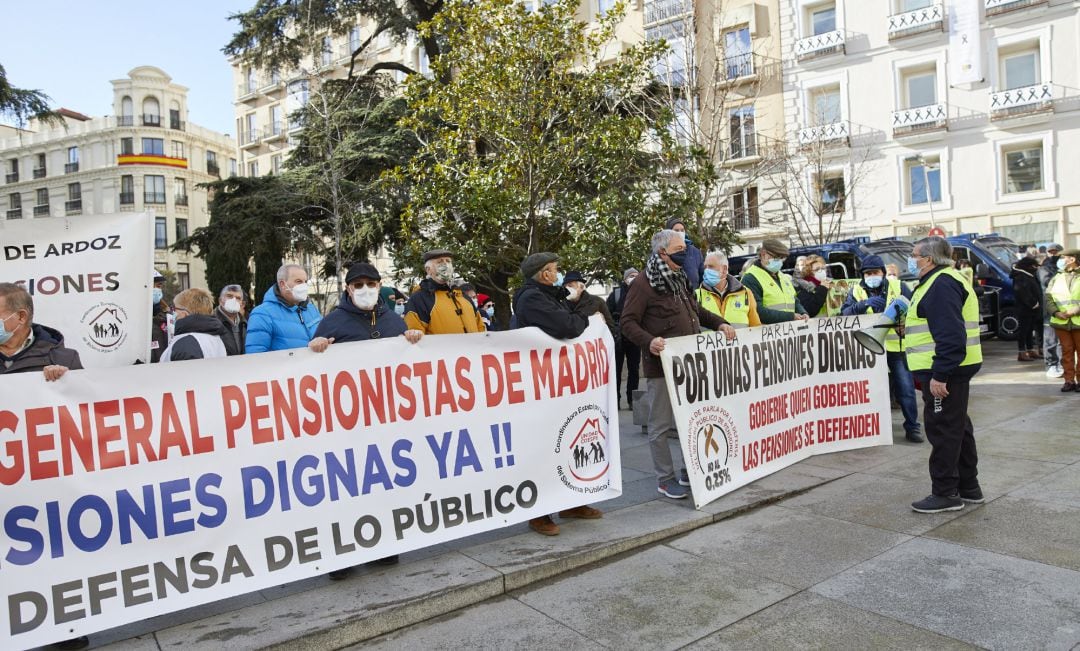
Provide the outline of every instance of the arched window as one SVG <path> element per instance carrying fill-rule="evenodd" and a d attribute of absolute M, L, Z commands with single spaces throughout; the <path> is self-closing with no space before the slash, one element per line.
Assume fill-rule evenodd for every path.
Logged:
<path fill-rule="evenodd" d="M 121 106 L 119 122 L 119 126 L 133 126 L 133 102 L 130 96 L 124 96 L 121 101 Z"/>
<path fill-rule="evenodd" d="M 148 97 L 143 100 L 143 114 L 142 121 L 144 126 L 160 126 L 160 108 L 158 100 L 154 97 Z"/>

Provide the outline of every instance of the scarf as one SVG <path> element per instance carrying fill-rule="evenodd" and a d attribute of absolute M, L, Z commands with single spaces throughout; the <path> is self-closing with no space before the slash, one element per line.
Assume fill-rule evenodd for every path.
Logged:
<path fill-rule="evenodd" d="M 660 258 L 659 254 L 653 254 L 646 263 L 645 270 L 648 281 L 655 291 L 662 294 L 674 294 L 681 297 L 687 296 L 689 292 L 689 286 L 687 277 L 683 269 L 673 270 Z"/>

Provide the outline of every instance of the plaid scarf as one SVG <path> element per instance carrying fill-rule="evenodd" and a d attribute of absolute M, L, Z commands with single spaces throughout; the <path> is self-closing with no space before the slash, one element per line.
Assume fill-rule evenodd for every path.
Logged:
<path fill-rule="evenodd" d="M 645 272 L 649 282 L 655 291 L 662 294 L 674 294 L 681 297 L 689 296 L 689 285 L 687 276 L 682 269 L 673 270 L 660 258 L 659 254 L 653 254 L 646 263 Z"/>

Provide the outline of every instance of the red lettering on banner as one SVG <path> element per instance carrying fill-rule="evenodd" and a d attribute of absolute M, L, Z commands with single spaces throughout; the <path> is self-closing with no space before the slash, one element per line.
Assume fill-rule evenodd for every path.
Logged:
<path fill-rule="evenodd" d="M 305 418 L 302 424 L 303 432 L 307 435 L 312 436 L 316 435 L 320 432 L 321 424 L 321 414 L 318 400 L 310 395 L 318 389 L 318 382 L 314 377 L 306 375 L 300 378 L 299 386 L 300 392 L 300 403 L 304 410 L 309 416 L 309 418 Z"/>
<path fill-rule="evenodd" d="M 413 373 L 415 377 L 419 379 L 419 383 L 421 388 L 423 403 L 423 412 L 426 416 L 431 414 L 431 404 L 427 379 L 432 374 L 432 364 L 429 362 L 421 362 L 413 366 Z"/>
<path fill-rule="evenodd" d="M 374 408 L 379 421 L 384 423 L 386 416 L 382 397 L 383 389 L 382 375 L 375 371 L 374 376 L 374 385 L 368 371 L 360 370 L 360 394 L 357 394 L 353 385 L 354 390 L 350 397 L 355 403 L 357 410 L 347 421 L 339 410 L 338 419 L 346 430 L 354 428 L 359 416 L 360 401 L 362 393 L 363 409 L 368 415 L 365 419 L 365 425 L 369 427 L 371 423 L 370 414 Z M 338 401 L 340 401 L 340 395 L 336 390 L 335 394 Z"/>
<path fill-rule="evenodd" d="M 77 454 L 84 467 L 90 470 L 94 469 L 93 431 L 89 411 L 89 405 L 84 404 L 79 406 L 81 429 L 77 426 L 69 410 L 63 407 L 59 408 L 59 430 L 61 449 L 61 457 L 64 468 L 69 470 L 63 474 L 68 475 L 73 466 L 72 459 L 72 450 Z"/>
<path fill-rule="evenodd" d="M 541 351 L 534 350 L 530 351 L 530 358 L 532 373 L 532 378 L 534 389 L 534 400 L 538 401 L 545 397 L 552 397 L 555 382 L 553 366 L 551 356 L 551 349 Z M 548 395 L 544 396 L 541 395 L 542 390 L 547 390 Z"/>
<path fill-rule="evenodd" d="M 94 412 L 97 438 L 97 444 L 100 469 L 123 467 L 125 463 L 124 452 L 109 449 L 109 443 L 120 440 L 123 431 L 119 425 L 109 424 L 106 419 L 120 416 L 120 404 L 118 400 L 96 403 Z"/>
<path fill-rule="evenodd" d="M 125 416 L 125 427 L 127 431 L 127 442 L 129 462 L 133 465 L 139 463 L 139 453 L 140 447 L 148 462 L 156 461 L 157 457 L 150 440 L 153 429 L 153 418 L 148 401 L 140 397 L 131 397 L 123 400 L 123 408 Z M 136 416 L 141 417 L 141 425 L 135 422 Z"/>
<path fill-rule="evenodd" d="M 356 428 L 362 408 L 360 394 L 356 384 L 351 374 L 345 371 L 340 371 L 335 378 L 334 387 L 334 403 L 336 419 L 343 430 L 350 431 Z M 380 395 L 382 390 L 382 378 L 376 371 L 375 376 L 374 398 L 377 402 L 373 403 L 378 412 L 383 417 Z M 367 373 L 361 372 L 361 381 L 365 389 L 365 397 L 371 386 L 367 384 Z M 351 411 L 347 412 L 343 411 L 343 394 L 347 397 Z M 370 404 L 365 401 L 364 409 Z"/>
<path fill-rule="evenodd" d="M 8 441 L 4 445 L 4 455 L 13 462 L 9 465 L 7 464 L 0 458 L 0 485 L 13 485 L 20 479 L 24 472 L 24 466 L 21 440 L 17 439 Z M 20 419 L 11 411 L 0 411 L 0 432 L 7 431 L 14 435 Z"/>
<path fill-rule="evenodd" d="M 522 372 L 517 368 L 520 364 L 521 358 L 519 351 L 508 351 L 504 353 L 504 365 L 506 370 L 507 392 L 507 400 L 508 404 L 518 404 L 523 403 L 525 399 L 525 391 L 521 388 Z"/>
<path fill-rule="evenodd" d="M 449 408 L 452 414 L 458 411 L 452 384 L 444 360 L 438 360 L 436 380 L 436 399 L 434 416 L 441 415 L 444 407 Z"/>
<path fill-rule="evenodd" d="M 269 397 L 269 389 L 266 382 L 255 382 L 246 384 L 248 413 L 251 426 L 251 437 L 253 444 L 274 442 L 273 431 L 270 427 L 263 427 L 261 422 L 270 418 L 270 407 L 266 404 L 260 404 L 256 401 L 260 398 Z"/>
<path fill-rule="evenodd" d="M 236 447 L 236 433 L 246 423 L 246 398 L 241 388 L 233 385 L 227 385 L 220 388 L 220 392 L 222 403 L 222 410 L 224 418 L 227 447 L 231 449 Z"/>
<path fill-rule="evenodd" d="M 488 407 L 492 407 L 501 403 L 505 385 L 502 366 L 499 362 L 497 356 L 492 354 L 483 354 L 481 357 L 481 367 L 483 376 L 486 405 Z"/>
<path fill-rule="evenodd" d="M 475 407 L 476 401 L 475 389 L 468 374 L 471 369 L 471 360 L 466 357 L 459 357 L 455 362 L 455 367 L 457 384 L 461 393 L 458 397 L 458 405 L 461 410 L 466 411 L 470 411 Z"/>
<path fill-rule="evenodd" d="M 179 448 L 181 456 L 189 456 L 191 452 L 188 443 L 175 403 L 171 394 L 165 393 L 162 397 L 161 421 L 162 423 L 159 446 L 159 458 L 167 459 L 171 448 Z"/>
<path fill-rule="evenodd" d="M 39 427 L 53 423 L 53 413 L 51 408 L 36 408 L 25 411 L 27 445 L 29 458 L 29 469 L 32 478 L 37 479 L 55 478 L 60 475 L 57 461 L 43 461 L 40 457 L 41 452 L 54 449 L 55 444 L 54 433 L 39 433 Z"/>
<path fill-rule="evenodd" d="M 194 391 L 188 390 L 186 392 L 188 412 L 188 418 L 191 435 L 191 448 L 193 454 L 199 454 L 211 452 L 214 450 L 213 436 L 202 436 L 199 427 L 199 422 Z M 136 458 L 132 463 L 138 463 Z"/>
<path fill-rule="evenodd" d="M 395 370 L 395 382 L 397 395 L 405 404 L 399 408 L 399 415 L 402 420 L 411 421 L 416 415 L 417 406 L 415 393 L 407 381 L 411 378 L 411 368 L 407 365 L 400 365 Z"/>
<path fill-rule="evenodd" d="M 288 391 L 284 391 L 279 383 L 275 382 L 272 386 L 272 401 L 278 440 L 284 438 L 285 427 L 287 423 L 294 439 L 300 437 L 300 427 L 295 388 L 295 379 L 289 377 L 287 381 Z"/>
<path fill-rule="evenodd" d="M 573 395 L 574 389 L 574 381 L 572 365 L 569 360 L 569 356 L 567 347 L 562 347 L 559 351 L 559 367 L 558 388 L 557 395 L 561 398 L 568 388 Z"/>

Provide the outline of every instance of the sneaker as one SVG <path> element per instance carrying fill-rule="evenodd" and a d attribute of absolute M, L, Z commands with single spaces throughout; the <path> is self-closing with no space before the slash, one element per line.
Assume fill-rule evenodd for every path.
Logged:
<path fill-rule="evenodd" d="M 539 518 L 530 519 L 527 525 L 534 531 L 542 535 L 549 536 L 554 536 L 559 535 L 559 527 L 550 517 L 546 515 Z"/>
<path fill-rule="evenodd" d="M 559 516 L 563 518 L 592 519 L 597 519 L 602 518 L 603 514 L 600 510 L 590 506 L 580 506 L 570 509 L 564 510 L 559 512 Z"/>
<path fill-rule="evenodd" d="M 1047 369 L 1046 374 L 1047 377 L 1053 379 L 1060 378 L 1064 376 L 1064 370 L 1062 366 L 1052 366 Z"/>
<path fill-rule="evenodd" d="M 977 487 L 970 490 L 962 490 L 959 492 L 959 496 L 962 501 L 966 503 L 977 504 L 982 504 L 985 500 L 981 488 Z"/>
<path fill-rule="evenodd" d="M 678 478 L 678 482 L 681 486 L 688 487 L 691 485 L 689 480 L 688 473 L 686 469 L 681 469 Z"/>
<path fill-rule="evenodd" d="M 924 438 L 919 431 L 910 431 L 905 434 L 905 438 L 910 442 L 916 443 L 920 443 L 924 442 Z"/>
<path fill-rule="evenodd" d="M 682 486 L 675 479 L 670 479 L 665 481 L 659 482 L 658 487 L 658 492 L 672 499 L 682 499 L 687 497 L 689 493 L 688 489 Z"/>
<path fill-rule="evenodd" d="M 934 495 L 930 495 L 922 500 L 912 503 L 911 506 L 914 511 L 921 513 L 936 513 L 961 510 L 964 506 L 964 501 L 957 495 L 946 497 Z"/>
<path fill-rule="evenodd" d="M 386 566 L 397 565 L 399 562 L 399 555 L 393 555 L 370 561 L 365 564 L 367 566 Z"/>

